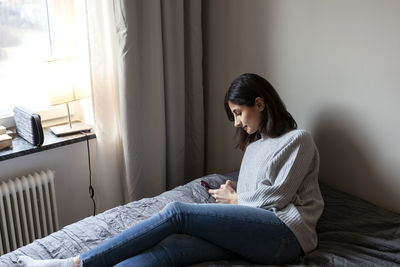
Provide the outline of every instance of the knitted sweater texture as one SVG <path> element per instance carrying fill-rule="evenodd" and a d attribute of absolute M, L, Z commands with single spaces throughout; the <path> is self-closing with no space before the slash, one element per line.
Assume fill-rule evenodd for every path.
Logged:
<path fill-rule="evenodd" d="M 293 130 L 275 138 L 263 137 L 248 145 L 242 160 L 237 187 L 238 204 L 271 210 L 288 226 L 297 238 L 305 253 L 312 251 L 317 245 L 316 224 L 323 211 L 324 204 L 318 183 L 319 155 L 315 144 L 310 134 L 303 130 Z"/>

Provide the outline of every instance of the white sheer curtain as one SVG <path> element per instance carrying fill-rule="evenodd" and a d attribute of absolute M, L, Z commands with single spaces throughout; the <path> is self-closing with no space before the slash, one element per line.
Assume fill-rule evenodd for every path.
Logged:
<path fill-rule="evenodd" d="M 123 203 L 121 179 L 124 175 L 124 171 L 122 156 L 122 146 L 120 130 L 120 113 L 118 79 L 118 60 L 117 37 L 115 29 L 115 19 L 113 9 L 113 0 L 87 0 L 88 27 L 89 43 L 89 51 L 91 67 L 93 105 L 97 146 L 96 157 L 93 172 L 93 184 L 95 191 L 95 198 L 98 212 L 111 208 Z"/>
<path fill-rule="evenodd" d="M 153 196 L 202 175 L 204 170 L 204 123 L 202 66 L 201 0 L 175 0 L 171 1 L 149 0 L 88 0 L 90 48 L 92 65 L 94 113 L 98 143 L 98 155 L 96 172 L 97 198 L 99 202 L 118 204 L 123 200 L 118 192 L 122 185 L 125 202 Z"/>

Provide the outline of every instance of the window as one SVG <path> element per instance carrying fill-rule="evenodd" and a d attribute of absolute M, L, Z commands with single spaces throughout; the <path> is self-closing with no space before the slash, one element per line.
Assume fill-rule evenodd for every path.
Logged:
<path fill-rule="evenodd" d="M 65 89 L 65 82 L 74 74 L 64 73 L 64 79 L 54 79 L 54 67 L 52 62 L 63 61 L 68 61 L 72 58 L 80 63 L 80 69 L 89 70 L 85 1 L 79 0 L 0 0 L 0 118 L 12 115 L 12 109 L 18 105 L 26 106 L 35 111 L 50 109 L 50 99 L 53 91 Z M 90 78 L 87 70 L 84 78 L 87 85 Z"/>

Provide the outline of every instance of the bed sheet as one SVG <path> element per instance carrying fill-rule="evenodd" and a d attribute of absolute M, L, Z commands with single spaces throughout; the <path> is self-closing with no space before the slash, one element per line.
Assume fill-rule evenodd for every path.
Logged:
<path fill-rule="evenodd" d="M 325 208 L 317 227 L 319 242 L 318 248 L 290 266 L 400 266 L 400 214 L 388 211 L 355 197 L 336 190 L 321 183 L 321 190 L 325 203 Z M 160 210 L 167 204 L 174 201 L 193 203 L 211 203 L 216 202 L 198 182 L 202 179 L 217 187 L 228 179 L 237 180 L 237 172 L 226 175 L 211 174 L 165 192 L 153 198 L 146 198 L 113 208 L 95 216 L 89 217 L 67 226 L 52 234 L 0 257 L 0 266 L 15 266 L 17 259 L 20 255 L 27 255 L 36 259 L 63 258 L 75 256 L 85 252 L 126 229 L 149 217 Z M 203 263 L 194 266 L 258 266 L 245 261 L 221 261 Z"/>

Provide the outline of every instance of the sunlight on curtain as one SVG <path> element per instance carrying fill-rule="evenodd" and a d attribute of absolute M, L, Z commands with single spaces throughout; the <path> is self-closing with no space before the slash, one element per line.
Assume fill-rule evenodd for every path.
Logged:
<path fill-rule="evenodd" d="M 95 124 L 95 130 L 97 138 L 97 155 L 94 175 L 95 199 L 98 204 L 98 212 L 120 205 L 123 202 L 121 182 L 121 176 L 123 172 L 123 165 L 121 148 L 120 121 L 118 85 L 117 44 L 117 37 L 116 35 L 112 0 L 87 0 L 88 24 L 89 46 L 89 54 L 91 63 L 93 107 Z"/>

